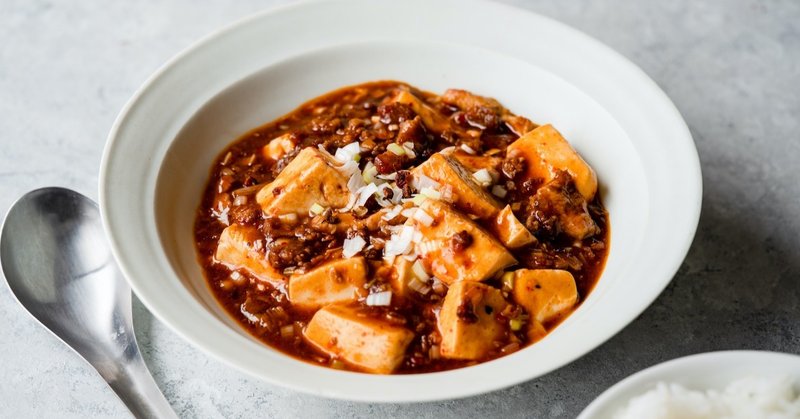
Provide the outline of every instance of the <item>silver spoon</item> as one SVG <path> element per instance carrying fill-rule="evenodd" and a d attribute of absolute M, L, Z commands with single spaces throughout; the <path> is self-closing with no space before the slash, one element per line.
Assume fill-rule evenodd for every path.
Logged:
<path fill-rule="evenodd" d="M 176 418 L 175 414 L 153 380 L 140 354 L 133 330 L 130 288 L 115 264 L 102 225 L 97 205 L 87 197 L 68 189 L 52 187 L 35 190 L 23 196 L 11 208 L 6 217 L 0 237 L 0 263 L 10 288 L 22 306 L 47 328 L 92 365 L 137 418 Z"/>

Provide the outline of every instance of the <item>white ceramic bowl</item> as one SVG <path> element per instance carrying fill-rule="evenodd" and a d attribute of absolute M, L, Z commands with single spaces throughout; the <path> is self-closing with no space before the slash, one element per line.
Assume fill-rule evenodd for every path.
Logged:
<path fill-rule="evenodd" d="M 595 40 L 550 19 L 498 4 L 460 0 L 387 2 L 356 0 L 297 4 L 255 15 L 204 39 L 169 62 L 146 82 L 122 111 L 110 134 L 100 173 L 100 205 L 116 258 L 138 296 L 153 314 L 187 340 L 221 360 L 259 378 L 297 390 L 330 397 L 367 401 L 420 401 L 462 397 L 502 388 L 545 374 L 585 354 L 625 327 L 656 298 L 677 270 L 693 238 L 700 211 L 701 179 L 697 155 L 688 129 L 669 99 L 640 69 Z M 253 339 L 222 311 L 207 287 L 196 258 L 192 226 L 213 158 L 236 137 L 289 111 L 308 99 L 342 86 L 378 79 L 398 79 L 437 93 L 454 86 L 497 98 L 512 110 L 536 121 L 554 123 L 598 172 L 602 196 L 610 214 L 611 246 L 607 266 L 596 288 L 578 310 L 539 344 L 504 358 L 463 369 L 424 375 L 381 376 L 331 370 L 292 359 Z"/>
<path fill-rule="evenodd" d="M 790 376 L 800 383 L 800 356 L 790 354 L 764 351 L 719 351 L 688 356 L 665 362 L 643 370 L 626 378 L 608 389 L 597 398 L 579 415 L 577 419 L 609 419 L 631 399 L 653 389 L 660 382 L 677 383 L 689 389 L 703 391 L 711 389 L 722 390 L 733 381 L 747 377 Z"/>

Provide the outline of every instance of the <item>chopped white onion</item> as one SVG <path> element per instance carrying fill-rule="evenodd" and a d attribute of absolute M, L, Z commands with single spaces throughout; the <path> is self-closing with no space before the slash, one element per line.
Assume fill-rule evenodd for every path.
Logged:
<path fill-rule="evenodd" d="M 420 243 L 424 238 L 424 237 L 421 231 L 416 230 L 412 239 L 412 241 L 416 244 Z"/>
<path fill-rule="evenodd" d="M 479 183 L 484 186 L 487 186 L 492 183 L 493 180 L 491 175 L 487 169 L 480 169 L 473 174 L 473 178 Z"/>
<path fill-rule="evenodd" d="M 326 156 L 332 159 L 335 159 L 335 157 L 327 151 L 323 145 L 319 143 L 318 147 L 319 151 Z"/>
<path fill-rule="evenodd" d="M 396 180 L 397 174 L 398 173 L 394 172 L 386 175 L 377 175 L 377 178 L 387 180 Z M 367 164 L 371 164 L 371 161 L 370 163 Z M 377 173 L 377 168 L 376 171 Z"/>
<path fill-rule="evenodd" d="M 413 218 L 419 222 L 426 226 L 430 226 L 434 223 L 434 218 L 429 214 L 425 211 L 421 209 L 419 209 L 413 214 Z"/>
<path fill-rule="evenodd" d="M 460 147 L 461 149 L 469 154 L 473 155 L 477 154 L 477 152 L 467 144 L 463 143 Z"/>
<path fill-rule="evenodd" d="M 416 157 L 416 153 L 414 151 L 413 143 L 409 142 L 405 142 L 402 146 L 405 154 L 410 158 L 412 158 L 412 159 Z"/>
<path fill-rule="evenodd" d="M 412 182 L 412 187 L 418 191 L 422 190 L 424 188 L 439 189 L 441 185 L 437 182 L 429 177 L 423 174 L 418 174 L 413 177 Z"/>
<path fill-rule="evenodd" d="M 386 221 L 388 221 L 392 220 L 398 216 L 401 212 L 403 208 L 402 206 L 398 205 L 396 205 L 382 216 L 381 218 Z"/>
<path fill-rule="evenodd" d="M 441 197 L 441 193 L 438 191 L 432 188 L 428 187 L 425 187 L 420 190 L 420 194 L 428 198 L 439 200 Z"/>
<path fill-rule="evenodd" d="M 401 215 L 402 215 L 407 218 L 412 218 L 417 210 L 418 209 L 413 207 L 411 208 L 403 209 L 401 213 Z"/>
<path fill-rule="evenodd" d="M 349 177 L 355 173 L 359 172 L 359 165 L 355 160 L 351 160 L 346 162 L 340 166 L 336 168 L 338 171 L 347 177 Z"/>
<path fill-rule="evenodd" d="M 394 184 L 392 184 L 391 187 L 392 192 L 393 192 L 392 196 L 390 200 L 393 204 L 399 204 L 402 202 L 403 198 L 403 193 L 402 189 L 401 189 Z"/>
<path fill-rule="evenodd" d="M 421 294 L 425 295 L 429 293 L 431 289 L 431 288 L 420 281 L 416 278 L 414 278 L 408 283 L 408 287 Z"/>
<path fill-rule="evenodd" d="M 356 172 L 351 175 L 347 185 L 350 192 L 354 193 L 364 186 L 366 186 L 364 179 L 360 173 Z"/>
<path fill-rule="evenodd" d="M 359 191 L 355 191 L 357 192 L 350 194 L 348 202 L 343 208 L 339 209 L 340 212 L 345 212 L 349 211 L 353 209 L 356 203 L 357 199 L 359 195 Z"/>
<path fill-rule="evenodd" d="M 415 194 L 411 200 L 412 203 L 413 201 L 413 204 L 418 206 L 422 204 L 427 198 L 428 197 L 422 194 Z"/>
<path fill-rule="evenodd" d="M 338 160 L 344 163 L 351 161 L 358 161 L 360 154 L 361 149 L 358 142 L 354 142 L 342 147 L 337 149 L 334 157 Z"/>
<path fill-rule="evenodd" d="M 407 254 L 412 248 L 412 242 L 414 231 L 415 231 L 413 227 L 403 225 L 400 234 L 393 234 L 390 239 L 386 244 L 384 250 L 384 255 L 398 255 Z"/>
<path fill-rule="evenodd" d="M 342 253 L 345 258 L 350 258 L 362 251 L 366 244 L 366 241 L 360 236 L 356 236 L 349 239 L 345 239 L 343 243 L 343 249 Z"/>
<path fill-rule="evenodd" d="M 378 190 L 377 184 L 371 183 L 365 186 L 360 190 L 358 198 L 356 202 L 356 207 L 364 206 L 368 199 L 375 194 Z"/>
<path fill-rule="evenodd" d="M 412 271 L 418 280 L 419 279 L 421 282 L 426 283 L 430 280 L 430 276 L 420 260 L 416 260 L 412 266 Z"/>
<path fill-rule="evenodd" d="M 392 291 L 384 291 L 382 292 L 375 293 L 367 295 L 366 304 L 370 306 L 389 306 L 391 303 Z"/>
<path fill-rule="evenodd" d="M 504 198 L 507 194 L 507 192 L 506 188 L 500 185 L 494 185 L 492 189 L 492 194 L 500 198 Z"/>

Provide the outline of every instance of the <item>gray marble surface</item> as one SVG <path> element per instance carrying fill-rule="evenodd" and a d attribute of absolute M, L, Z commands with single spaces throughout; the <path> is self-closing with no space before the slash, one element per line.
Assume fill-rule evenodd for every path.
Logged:
<path fill-rule="evenodd" d="M 136 302 L 134 307 L 137 335 L 154 377 L 181 418 L 255 417 L 412 417 L 433 418 L 478 417 L 572 418 L 603 390 L 631 373 L 664 360 L 698 352 L 727 349 L 764 349 L 800 353 L 800 3 L 794 0 L 566 1 L 519 1 L 508 2 L 556 18 L 602 40 L 641 66 L 671 97 L 691 127 L 702 161 L 704 184 L 703 210 L 697 236 L 686 260 L 669 287 L 648 310 L 614 338 L 582 358 L 549 375 L 506 390 L 463 400 L 411 405 L 376 405 L 340 402 L 299 394 L 259 382 L 210 358 L 177 337 Z M 134 2 L 3 0 L 0 4 L 0 211 L 5 212 L 15 198 L 31 188 L 61 184 L 96 198 L 98 169 L 105 138 L 118 111 L 147 76 L 170 57 L 213 29 L 281 1 L 235 1 L 145 0 Z M 0 286 L 0 417 L 33 418 L 126 417 L 127 412 L 91 368 L 36 323 L 18 306 L 5 286 Z"/>

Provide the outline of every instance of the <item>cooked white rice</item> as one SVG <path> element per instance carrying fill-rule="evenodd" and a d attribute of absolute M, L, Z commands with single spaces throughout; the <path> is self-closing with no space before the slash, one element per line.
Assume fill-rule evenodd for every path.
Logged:
<path fill-rule="evenodd" d="M 794 380 L 788 377 L 748 377 L 732 382 L 722 391 L 714 390 L 698 391 L 688 389 L 676 383 L 660 383 L 653 389 L 630 400 L 626 406 L 614 415 L 614 419 L 717 419 L 721 418 L 734 419 L 744 418 L 785 419 L 793 419 L 800 418 L 800 399 Z"/>

